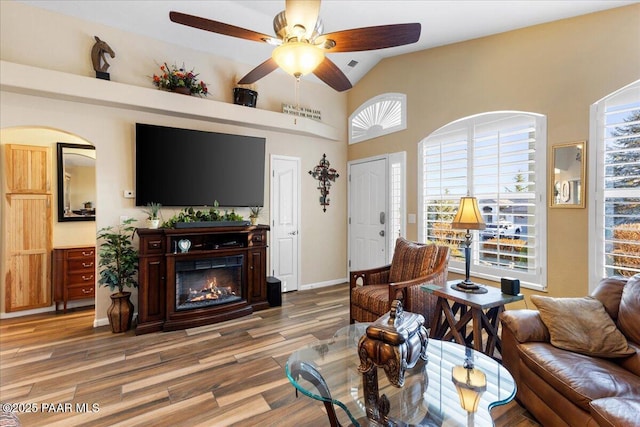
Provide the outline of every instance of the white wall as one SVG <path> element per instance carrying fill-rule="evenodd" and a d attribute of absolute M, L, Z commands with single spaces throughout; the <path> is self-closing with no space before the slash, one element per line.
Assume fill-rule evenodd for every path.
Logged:
<path fill-rule="evenodd" d="M 343 137 L 338 141 L 193 119 L 14 93 L 4 90 L 0 94 L 0 129 L 35 126 L 53 128 L 82 138 L 96 146 L 97 192 L 97 228 L 116 224 L 123 214 L 143 221 L 142 209 L 134 206 L 134 201 L 123 197 L 123 190 L 134 188 L 134 162 L 135 122 L 141 122 L 169 126 L 263 137 L 267 139 L 267 160 L 272 153 L 302 158 L 301 286 L 346 279 L 346 179 L 339 179 L 332 188 L 332 204 L 324 214 L 318 202 L 316 183 L 306 172 L 316 165 L 324 152 L 339 172 L 346 172 L 346 97 L 323 85 L 303 81 L 301 88 L 301 104 L 322 110 L 324 122 L 338 129 Z M 156 62 L 184 62 L 194 67 L 212 91 L 211 99 L 230 103 L 234 76 L 247 72 L 253 67 L 148 39 L 118 30 L 44 11 L 17 3 L 2 1 L 0 5 L 0 60 L 88 76 L 93 75 L 89 54 L 95 33 L 117 52 L 110 71 L 112 80 L 138 86 L 152 87 L 149 76 L 156 72 Z M 258 82 L 258 108 L 280 111 L 281 102 L 292 103 L 294 95 L 294 79 L 281 72 L 275 72 Z M 109 289 L 100 288 L 96 298 L 96 320 L 103 321 L 109 302 Z M 72 234 L 61 231 L 66 237 L 55 236 L 54 243 L 75 244 Z M 265 202 L 269 200 L 268 179 L 265 186 Z M 174 212 L 165 210 L 164 217 L 169 217 Z M 0 143 L 11 143 L 3 137 Z"/>

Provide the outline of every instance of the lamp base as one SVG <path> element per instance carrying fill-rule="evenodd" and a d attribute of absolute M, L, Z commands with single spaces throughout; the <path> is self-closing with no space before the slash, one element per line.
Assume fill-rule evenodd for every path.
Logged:
<path fill-rule="evenodd" d="M 451 288 L 455 290 L 467 293 L 479 294 L 483 294 L 489 291 L 484 287 L 482 287 L 472 282 L 463 281 L 458 283 L 451 285 Z"/>

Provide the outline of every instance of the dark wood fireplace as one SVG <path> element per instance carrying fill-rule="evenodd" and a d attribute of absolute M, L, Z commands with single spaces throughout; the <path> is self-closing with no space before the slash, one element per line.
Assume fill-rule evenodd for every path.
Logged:
<path fill-rule="evenodd" d="M 137 334 L 188 328 L 227 320 L 251 314 L 255 310 L 268 308 L 266 288 L 266 234 L 269 226 L 243 226 L 170 229 L 138 229 L 140 244 L 139 296 Z"/>

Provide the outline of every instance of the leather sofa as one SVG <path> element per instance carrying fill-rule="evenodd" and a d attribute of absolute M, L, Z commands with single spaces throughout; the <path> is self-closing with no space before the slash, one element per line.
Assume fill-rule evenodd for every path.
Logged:
<path fill-rule="evenodd" d="M 538 310 L 509 310 L 501 313 L 503 363 L 512 374 L 517 384 L 517 400 L 544 426 L 640 426 L 640 273 L 631 278 L 614 277 L 603 279 L 591 295 L 584 298 L 584 302 L 603 306 L 604 310 L 613 322 L 611 327 L 622 333 L 624 355 L 602 354 L 595 356 L 578 351 L 557 347 L 559 340 L 554 341 L 553 333 L 557 324 L 575 322 L 571 317 L 598 317 L 596 311 L 578 312 L 574 311 L 543 321 L 545 315 L 544 306 L 536 303 Z M 610 320 L 599 318 L 583 335 L 588 342 L 606 339 L 618 332 L 610 330 L 599 330 L 599 324 L 608 324 Z M 578 298 L 556 298 L 542 297 L 562 303 Z M 572 326 L 567 328 L 569 340 L 573 331 Z M 580 334 L 579 329 L 575 334 L 576 340 Z"/>

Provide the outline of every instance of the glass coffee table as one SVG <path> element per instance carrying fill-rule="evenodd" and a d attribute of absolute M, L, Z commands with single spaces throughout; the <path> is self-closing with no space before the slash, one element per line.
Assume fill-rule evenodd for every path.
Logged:
<path fill-rule="evenodd" d="M 379 395 L 385 394 L 389 403 L 388 418 L 397 425 L 434 426 L 492 426 L 493 422 L 489 412 L 491 408 L 507 403 L 515 397 L 516 386 L 512 376 L 502 365 L 482 353 L 455 343 L 429 339 L 427 349 L 428 361 L 418 361 L 415 367 L 406 371 L 404 387 L 398 388 L 391 385 L 383 372 L 378 375 Z M 340 329 L 333 338 L 316 342 L 296 351 L 289 357 L 285 369 L 288 378 L 295 388 L 308 397 L 335 405 L 338 420 L 343 426 L 352 423 L 356 426 L 379 425 L 367 419 L 363 392 L 362 375 L 358 370 L 360 361 L 357 350 L 360 337 L 365 334 L 368 324 L 360 323 Z M 475 368 L 486 375 L 486 389 L 481 395 L 477 410 L 474 414 L 468 413 L 462 408 L 456 387 L 452 380 L 452 369 L 456 366 L 463 366 L 465 360 L 472 361 Z"/>

